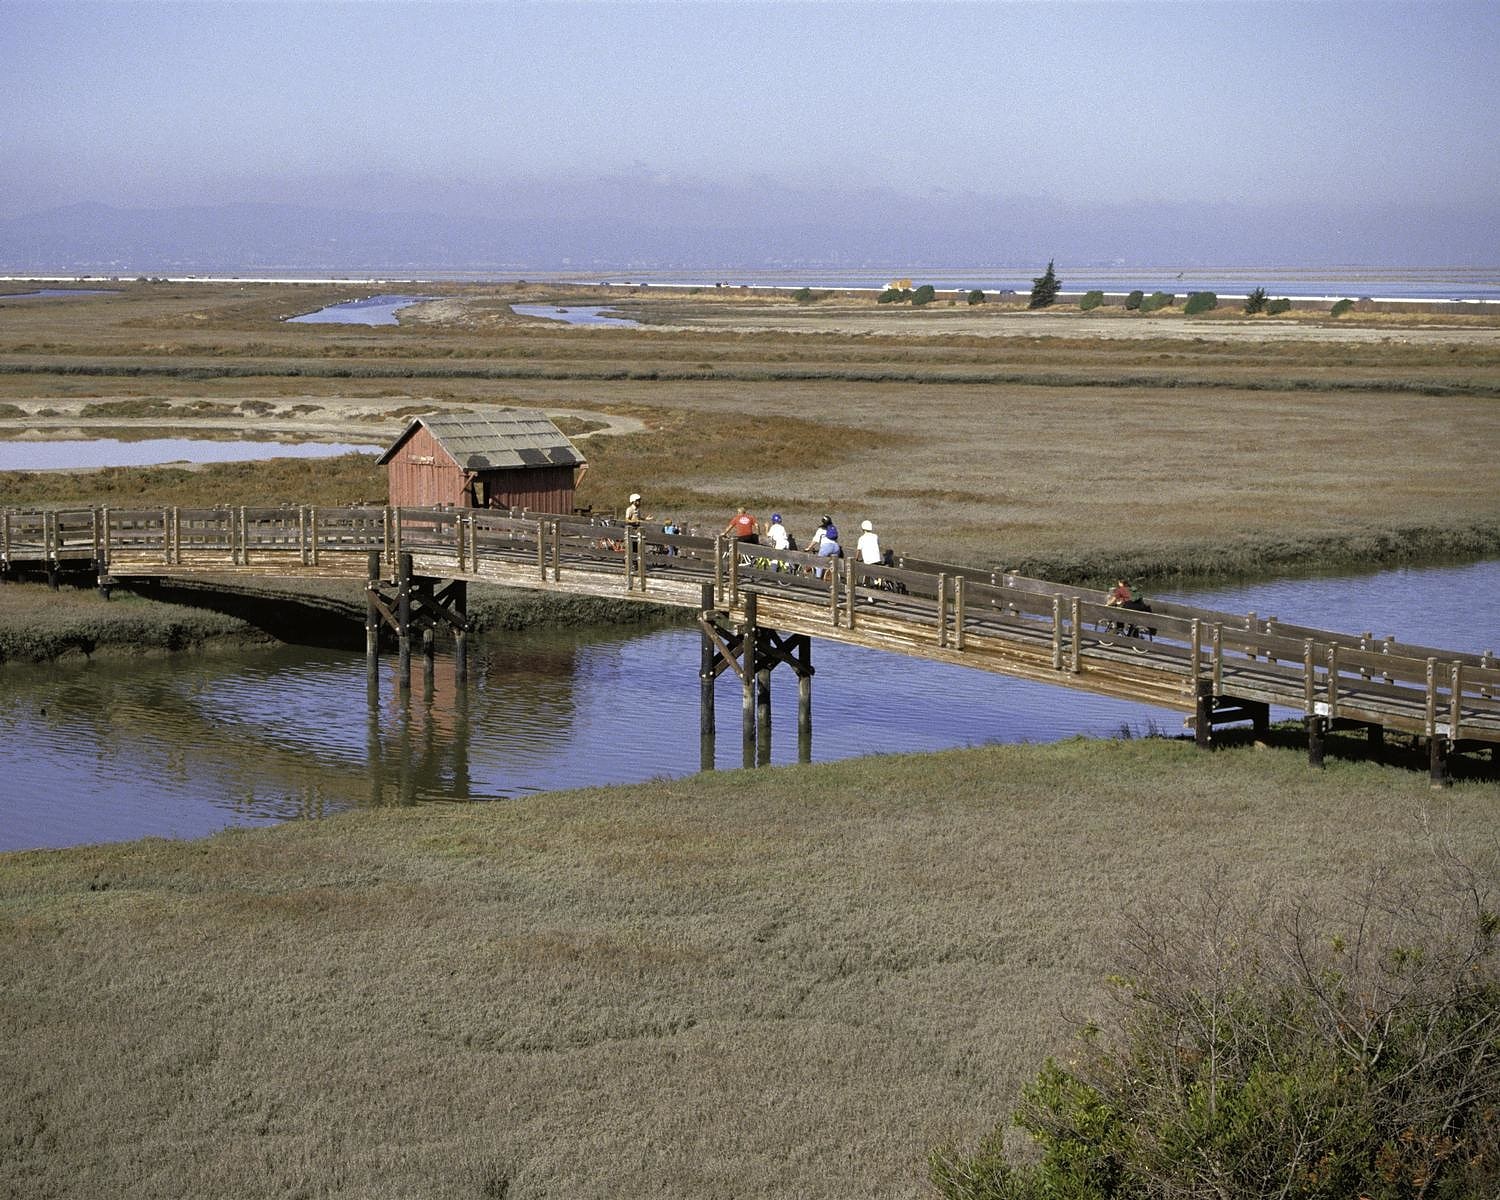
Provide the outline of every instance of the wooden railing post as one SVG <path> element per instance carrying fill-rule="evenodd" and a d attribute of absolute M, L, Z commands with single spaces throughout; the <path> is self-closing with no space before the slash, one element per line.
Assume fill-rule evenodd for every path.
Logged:
<path fill-rule="evenodd" d="M 311 565 L 318 566 L 320 561 L 319 547 L 320 529 L 319 510 L 317 506 L 310 506 L 308 512 Z"/>
<path fill-rule="evenodd" d="M 240 527 L 241 547 L 241 565 L 249 565 L 249 532 L 246 506 L 241 506 L 238 511 L 238 518 Z"/>
<path fill-rule="evenodd" d="M 1070 665 L 1071 673 L 1076 674 L 1081 673 L 1081 599 L 1075 595 L 1071 600 L 1069 617 L 1071 629 L 1070 634 Z"/>
<path fill-rule="evenodd" d="M 1223 662 L 1222 623 L 1215 622 L 1212 629 L 1211 640 L 1212 652 L 1212 678 L 1213 696 L 1218 697 L 1223 695 Z"/>
<path fill-rule="evenodd" d="M 112 547 L 111 542 L 111 512 L 109 507 L 104 507 L 101 511 L 101 548 L 99 564 L 100 570 L 104 571 L 108 569 Z"/>
<path fill-rule="evenodd" d="M 1460 734 L 1463 663 L 1455 660 L 1450 667 L 1450 700 L 1449 739 L 1455 743 L 1459 740 Z"/>
<path fill-rule="evenodd" d="M 634 551 L 634 540 L 631 526 L 625 526 L 623 533 L 623 560 L 625 581 L 627 590 L 631 590 L 633 586 L 633 568 L 632 555 Z"/>
<path fill-rule="evenodd" d="M 172 539 L 172 561 L 177 564 L 182 563 L 181 540 L 180 507 L 174 505 L 171 511 Z"/>
<path fill-rule="evenodd" d="M 1062 667 L 1062 594 L 1054 593 L 1052 600 L 1052 665 L 1054 670 L 1061 671 Z"/>
<path fill-rule="evenodd" d="M 857 573 L 854 569 L 854 560 L 845 560 L 845 599 L 846 625 L 848 629 L 853 630 L 856 624 L 856 595 Z"/>
<path fill-rule="evenodd" d="M 646 548 L 639 528 L 635 530 L 636 546 L 636 566 L 639 590 L 644 594 L 647 589 L 647 559 Z M 554 538 L 556 535 L 556 525 L 554 525 Z"/>
<path fill-rule="evenodd" d="M 552 527 L 552 561 L 554 582 L 561 582 L 561 565 L 560 532 L 558 522 L 553 522 Z"/>
<path fill-rule="evenodd" d="M 936 597 L 937 601 L 938 643 L 939 647 L 946 647 L 948 643 L 947 610 L 947 584 L 948 578 L 946 573 L 939 573 L 937 577 Z"/>
<path fill-rule="evenodd" d="M 1338 683 L 1339 671 L 1338 658 L 1339 644 L 1335 642 L 1329 645 L 1326 653 L 1328 718 L 1331 722 L 1337 718 L 1338 712 Z"/>
<path fill-rule="evenodd" d="M 1201 622 L 1199 618 L 1193 618 L 1191 622 L 1191 632 L 1190 636 L 1191 644 L 1191 677 L 1196 684 L 1201 676 L 1202 637 Z"/>
<path fill-rule="evenodd" d="M 838 559 L 830 557 L 828 561 L 829 565 L 827 573 L 829 596 L 828 602 L 831 622 L 834 627 L 839 626 L 838 579 Z"/>
<path fill-rule="evenodd" d="M 161 540 L 162 562 L 171 563 L 170 509 L 165 507 L 161 509 Z M 234 547 L 233 538 L 231 538 L 231 560 L 233 564 L 238 564 L 238 557 Z"/>
<path fill-rule="evenodd" d="M 726 574 L 724 564 L 724 540 L 723 535 L 715 536 L 714 547 L 714 606 L 718 607 L 723 605 L 727 587 Z"/>
<path fill-rule="evenodd" d="M 959 575 L 955 580 L 954 615 L 954 643 L 956 649 L 963 650 L 965 642 L 965 576 Z"/>
<path fill-rule="evenodd" d="M 1314 648 L 1312 639 L 1304 639 L 1304 708 L 1306 717 L 1311 718 L 1315 715 L 1315 677 Z"/>
<path fill-rule="evenodd" d="M 1425 734 L 1430 739 L 1436 737 L 1437 685 L 1437 659 L 1430 657 L 1426 661 L 1426 677 L 1427 683 L 1425 717 Z"/>

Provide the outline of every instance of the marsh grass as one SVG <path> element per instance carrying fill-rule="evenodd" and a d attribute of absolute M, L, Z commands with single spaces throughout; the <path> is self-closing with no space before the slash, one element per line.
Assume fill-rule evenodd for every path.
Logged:
<path fill-rule="evenodd" d="M 1436 797 L 1421 776 L 1338 759 L 1314 773 L 1298 752 L 1242 749 L 1210 754 L 1157 739 L 978 750 L 698 777 L 485 805 L 380 810 L 185 843 L 152 841 L 0 856 L 0 1083 L 0 1191 L 37 1198 L 88 1195 L 510 1196 L 916 1196 L 931 1146 L 983 1134 L 1100 993 L 1121 911 L 1136 901 L 1167 899 L 1214 875 L 1242 887 L 1337 889 L 1361 881 L 1376 864 L 1400 872 L 1445 838 L 1467 855 L 1494 855 L 1495 785 L 1462 784 Z"/>
<path fill-rule="evenodd" d="M 389 398 L 390 412 L 509 403 L 553 409 L 579 407 L 644 418 L 648 433 L 589 439 L 581 503 L 617 510 L 634 489 L 654 492 L 653 510 L 707 528 L 738 504 L 783 509 L 797 530 L 828 510 L 842 523 L 873 517 L 887 545 L 925 558 L 1021 568 L 1081 583 L 1114 577 L 1276 573 L 1336 562 L 1375 564 L 1492 553 L 1500 542 L 1500 490 L 1484 487 L 1500 437 L 1500 354 L 1484 341 L 1402 341 L 1403 328 L 1479 328 L 1445 319 L 1379 313 L 1390 340 L 1295 342 L 1239 337 L 1262 322 L 1217 320 L 1202 339 L 1082 337 L 1072 313 L 1026 321 L 1034 336 L 954 334 L 865 336 L 841 330 L 843 315 L 874 311 L 874 303 L 834 297 L 812 309 L 781 299 L 609 288 L 592 297 L 698 327 L 586 331 L 509 320 L 506 305 L 578 292 L 518 285 L 434 289 L 466 298 L 462 316 L 373 329 L 282 325 L 277 317 L 324 302 L 336 288 L 153 287 L 132 288 L 120 303 L 0 310 L 0 399 L 34 414 L 59 396 L 99 403 L 208 404 Z M 67 503 L 125 496 L 164 503 L 350 502 L 384 496 L 384 483 L 346 465 L 217 471 L 199 480 L 143 474 L 0 480 L 0 504 Z M 798 333 L 746 332 L 729 324 L 759 309 L 799 315 Z"/>

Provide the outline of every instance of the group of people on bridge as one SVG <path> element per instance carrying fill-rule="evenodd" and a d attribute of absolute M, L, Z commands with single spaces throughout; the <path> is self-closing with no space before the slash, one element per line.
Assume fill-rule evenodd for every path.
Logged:
<path fill-rule="evenodd" d="M 773 513 L 765 527 L 741 505 L 722 531 L 723 535 L 743 545 L 764 546 L 773 551 L 800 551 L 823 557 L 846 557 L 839 529 L 830 515 L 822 516 L 817 527 L 802 546 L 785 526 L 781 513 Z M 882 548 L 873 521 L 864 519 L 855 546 L 855 557 L 862 563 L 873 565 L 889 565 L 892 559 L 891 551 Z M 643 514 L 641 493 L 631 493 L 624 515 L 624 523 L 629 530 L 638 531 L 651 519 Z M 668 518 L 660 527 L 668 535 L 682 532 L 675 519 Z"/>

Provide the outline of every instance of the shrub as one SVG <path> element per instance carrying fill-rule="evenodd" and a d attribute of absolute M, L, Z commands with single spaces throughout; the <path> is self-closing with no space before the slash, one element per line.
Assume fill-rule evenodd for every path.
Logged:
<path fill-rule="evenodd" d="M 1050 1060 L 1024 1093 L 1016 1119 L 1042 1149 L 1039 1164 L 1008 1163 L 998 1129 L 970 1157 L 942 1147 L 931 1158 L 931 1180 L 949 1200 L 1143 1200 L 1147 1197 L 1285 1196 L 1294 1200 L 1461 1198 L 1500 1195 L 1500 924 L 1493 881 L 1450 862 L 1421 882 L 1379 879 L 1343 902 L 1242 903 L 1213 885 L 1186 904 L 1134 916 L 1121 943 L 1126 972 L 1111 979 L 1114 1001 L 1101 1024 L 1086 1027 L 1066 1067 Z"/>
<path fill-rule="evenodd" d="M 1144 292 L 1138 289 L 1130 291 L 1125 300 L 1124 305 L 1125 309 L 1131 311 L 1135 311 L 1140 309 L 1144 299 Z"/>
<path fill-rule="evenodd" d="M 792 299 L 799 304 L 806 304 L 812 302 L 814 298 L 813 294 L 810 288 L 805 286 L 792 293 Z"/>
<path fill-rule="evenodd" d="M 1216 294 L 1212 292 L 1195 292 L 1188 295 L 1184 310 L 1185 315 L 1196 315 L 1200 313 L 1211 311 L 1217 308 L 1218 302 Z"/>
<path fill-rule="evenodd" d="M 1100 290 L 1090 290 L 1083 295 L 1079 302 L 1080 311 L 1090 311 L 1104 304 L 1104 293 Z"/>
<path fill-rule="evenodd" d="M 1243 310 L 1246 315 L 1254 315 L 1263 312 L 1267 303 L 1267 293 L 1263 287 L 1256 287 L 1246 298 Z"/>
<path fill-rule="evenodd" d="M 1279 315 L 1289 311 L 1292 307 L 1292 302 L 1286 298 L 1279 298 L 1268 301 L 1266 309 L 1267 315 Z"/>
<path fill-rule="evenodd" d="M 1175 302 L 1175 295 L 1157 291 L 1142 299 L 1139 308 L 1142 313 L 1149 313 L 1170 306 Z"/>
<path fill-rule="evenodd" d="M 910 299 L 911 293 L 909 289 L 888 288 L 878 296 L 878 303 L 882 304 L 903 302 Z"/>
<path fill-rule="evenodd" d="M 1337 319 L 1352 309 L 1354 305 L 1354 301 L 1346 297 L 1335 302 L 1330 309 L 1330 316 Z"/>
<path fill-rule="evenodd" d="M 1054 303 L 1061 287 L 1061 281 L 1055 276 L 1054 261 L 1050 259 L 1044 275 L 1033 279 L 1033 286 L 1028 305 L 1028 309 L 1038 309 L 1050 306 Z"/>
<path fill-rule="evenodd" d="M 911 294 L 911 303 L 915 306 L 923 306 L 935 300 L 935 289 L 932 285 L 924 284 L 915 289 Z"/>
<path fill-rule="evenodd" d="M 967 293 L 967 303 L 971 306 L 979 305 L 985 303 L 986 299 L 984 292 L 979 289 L 973 289 Z"/>

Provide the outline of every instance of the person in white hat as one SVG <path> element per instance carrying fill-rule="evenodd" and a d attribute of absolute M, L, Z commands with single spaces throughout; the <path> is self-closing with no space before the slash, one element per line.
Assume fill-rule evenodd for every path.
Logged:
<path fill-rule="evenodd" d="M 883 559 L 882 552 L 877 535 L 871 521 L 867 519 L 860 524 L 862 532 L 857 542 L 857 553 L 860 561 L 865 564 L 880 565 Z"/>
<path fill-rule="evenodd" d="M 624 522 L 627 527 L 638 530 L 642 522 L 642 516 L 640 504 L 642 497 L 640 493 L 632 493 L 629 497 L 629 501 L 624 514 Z"/>

